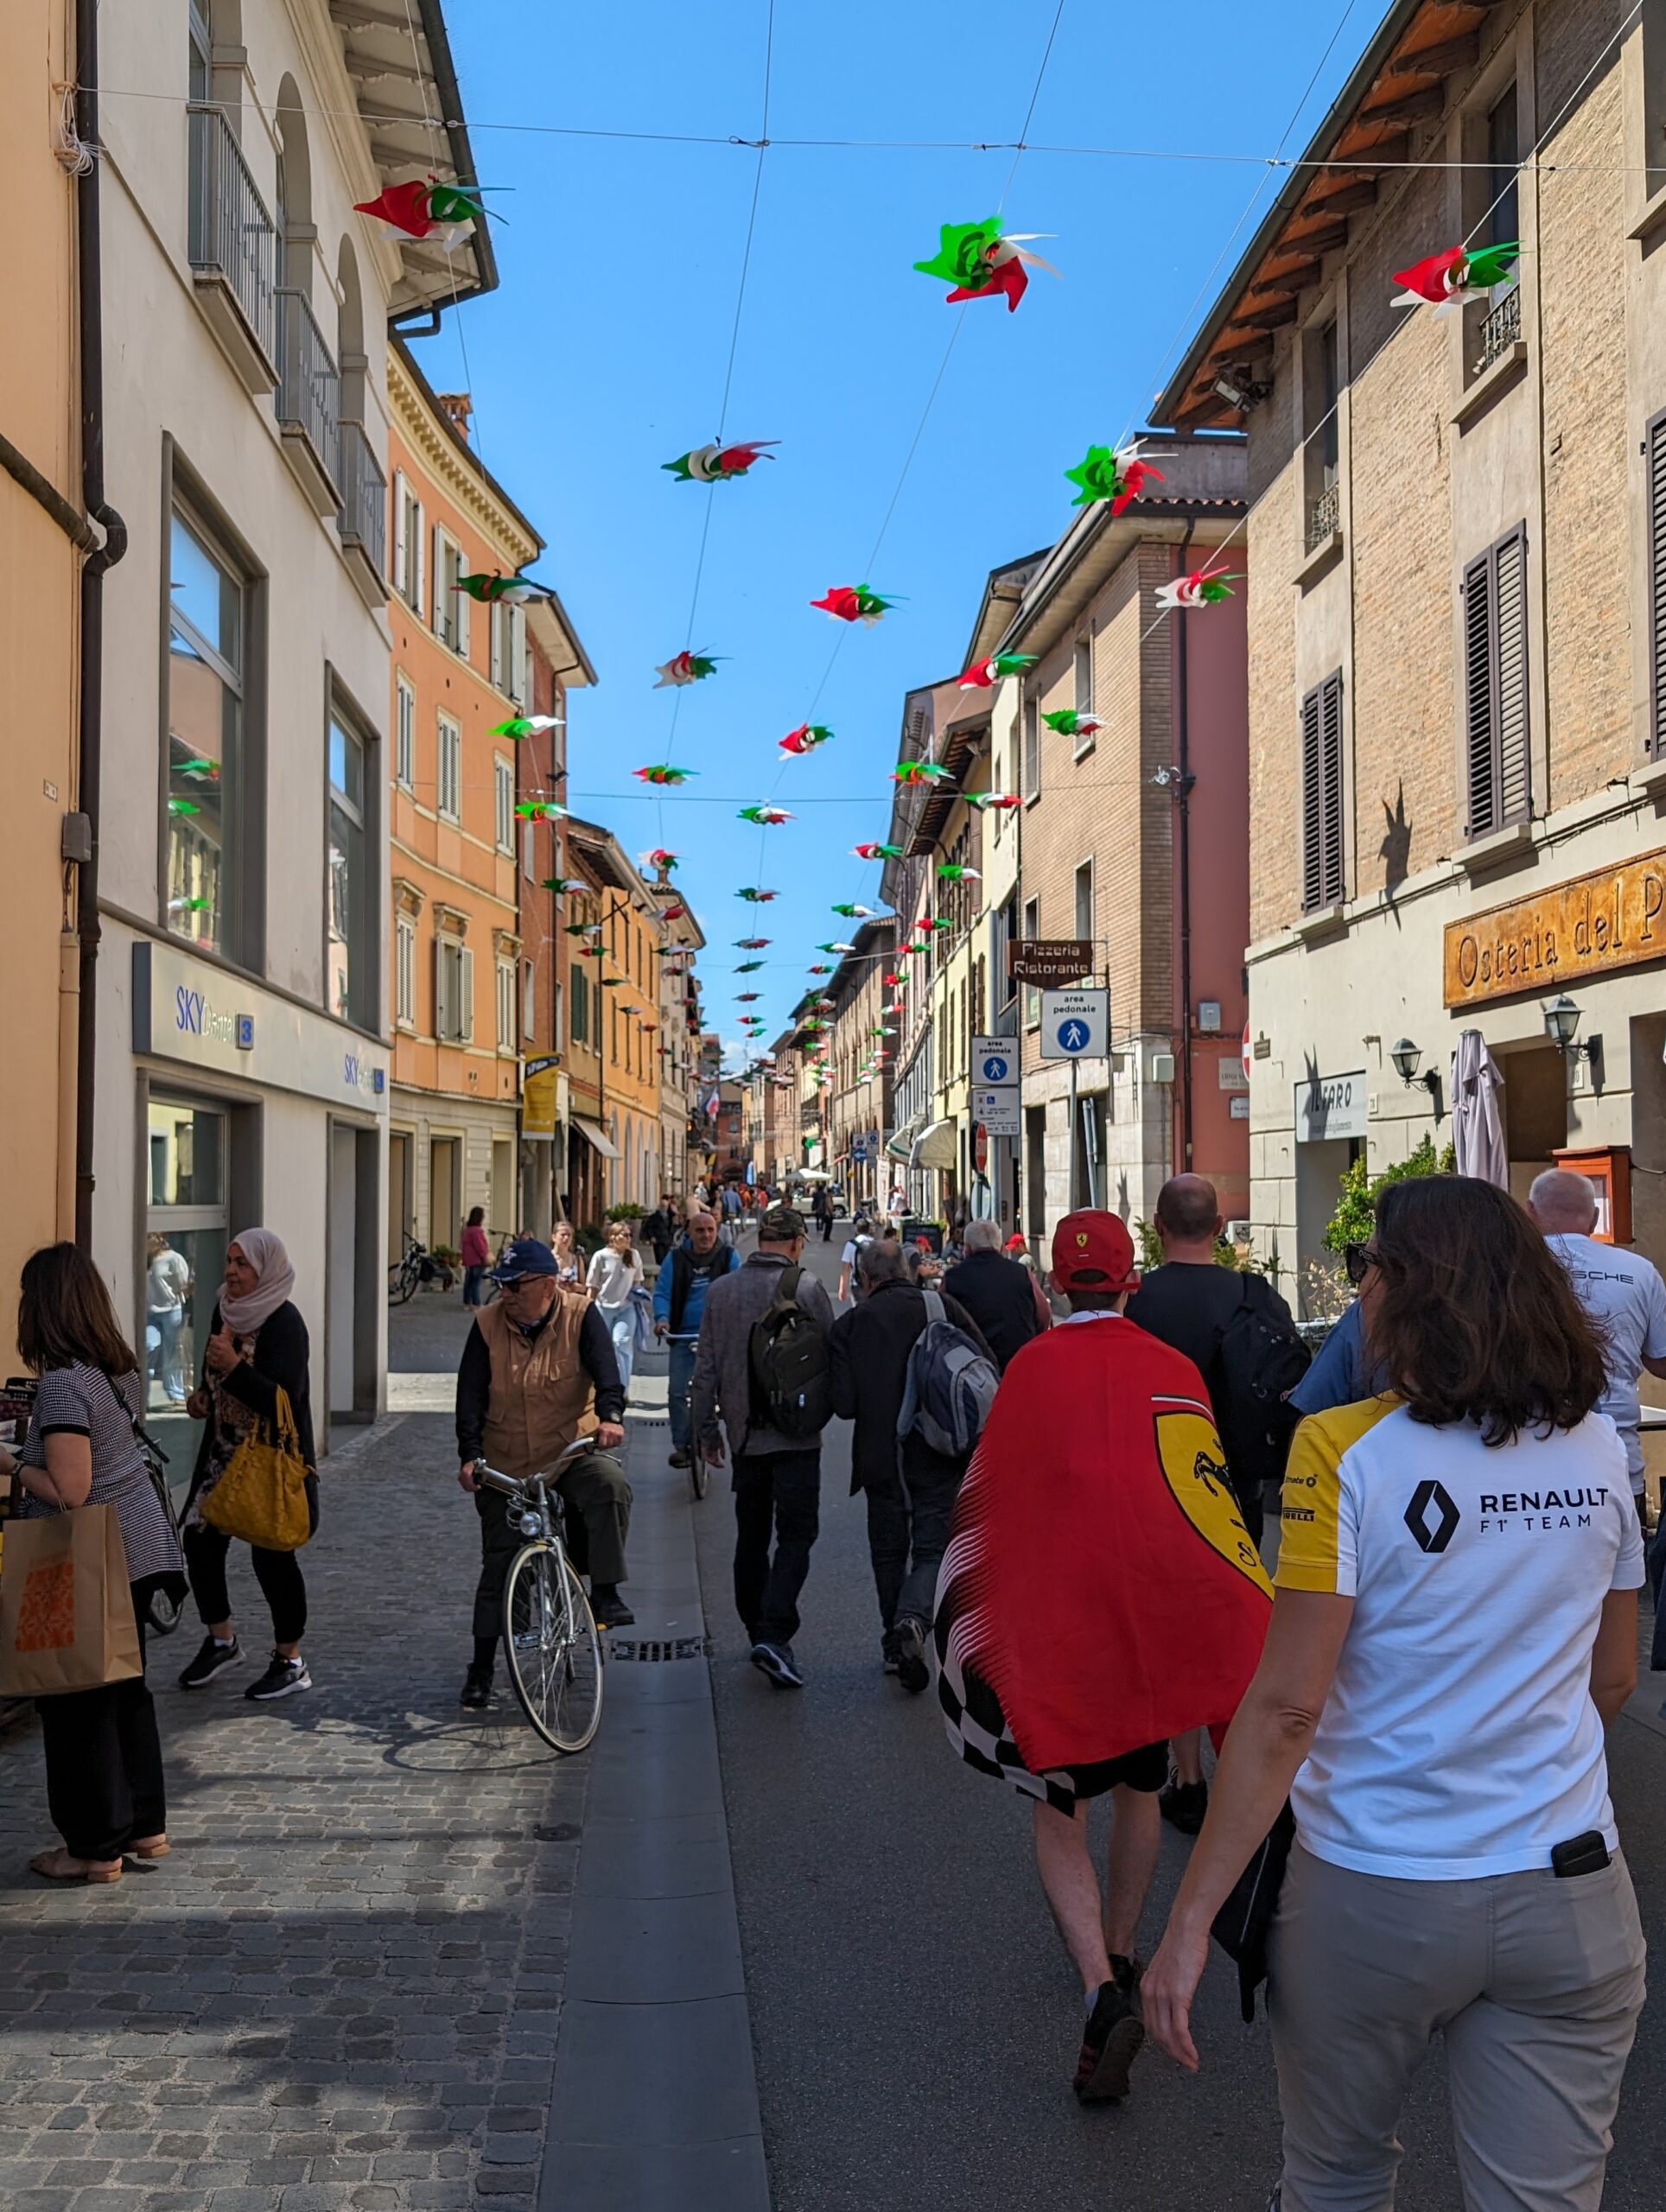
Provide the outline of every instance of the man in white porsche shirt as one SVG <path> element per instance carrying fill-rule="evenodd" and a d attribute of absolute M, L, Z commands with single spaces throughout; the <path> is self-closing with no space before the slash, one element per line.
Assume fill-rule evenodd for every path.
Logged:
<path fill-rule="evenodd" d="M 1654 1266 L 1639 1254 L 1596 1240 L 1598 1207 L 1595 1190 L 1587 1178 L 1570 1170 L 1549 1170 L 1536 1178 L 1529 1190 L 1529 1211 L 1567 1273 L 1575 1294 L 1603 1333 L 1609 1384 L 1597 1408 L 1612 1421 L 1627 1455 L 1630 1487 L 1638 1500 L 1644 1491 L 1644 1462 L 1638 1432 L 1640 1415 L 1638 1378 L 1642 1371 L 1666 1379 L 1666 1283 Z"/>

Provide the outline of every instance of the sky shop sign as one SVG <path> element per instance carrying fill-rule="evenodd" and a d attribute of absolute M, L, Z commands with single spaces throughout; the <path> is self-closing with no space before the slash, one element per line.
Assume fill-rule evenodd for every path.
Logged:
<path fill-rule="evenodd" d="M 230 976 L 165 943 L 140 939 L 132 947 L 132 1018 L 134 1050 L 140 1054 L 299 1094 L 365 1113 L 385 1114 L 388 1107 L 389 1059 L 381 1044 L 247 979 Z"/>
<path fill-rule="evenodd" d="M 1446 926 L 1444 937 L 1444 1001 L 1448 1007 L 1463 1007 L 1534 990 L 1558 991 L 1581 977 L 1666 958 L 1666 851 L 1657 851 Z"/>

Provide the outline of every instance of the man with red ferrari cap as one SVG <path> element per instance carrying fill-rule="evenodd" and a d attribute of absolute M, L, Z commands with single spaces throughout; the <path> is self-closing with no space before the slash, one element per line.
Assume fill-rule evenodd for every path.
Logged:
<path fill-rule="evenodd" d="M 1129 1232 L 1115 1215 L 1085 1209 L 1065 1216 L 1053 1236 L 1052 1283 L 1071 1306 L 1068 1319 L 1021 1348 L 1008 1364 L 961 1491 L 938 1584 L 935 1624 L 940 1693 L 951 1739 L 967 1763 L 1032 1796 L 1037 1869 L 1051 1910 L 1083 1981 L 1088 2013 L 1073 2086 L 1082 2102 L 1120 2101 L 1145 2032 L 1135 2010 L 1135 1936 L 1160 1845 L 1157 1795 L 1167 1777 L 1167 1738 L 1199 1725 L 1224 1730 L 1255 1671 L 1270 1611 L 1270 1585 L 1233 1502 L 1204 1382 L 1192 1362 L 1129 1323 L 1122 1311 L 1138 1281 Z M 1110 1792 L 1114 1808 L 1103 1900 L 1087 1845 L 1088 1802 Z"/>

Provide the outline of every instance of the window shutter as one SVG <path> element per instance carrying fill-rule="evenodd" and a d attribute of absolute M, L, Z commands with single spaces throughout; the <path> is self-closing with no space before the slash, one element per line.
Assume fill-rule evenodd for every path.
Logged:
<path fill-rule="evenodd" d="M 528 701 L 525 609 L 518 604 L 509 607 L 509 663 L 506 676 L 508 691 L 516 706 L 524 709 Z"/>
<path fill-rule="evenodd" d="M 1525 529 L 1521 526 L 1493 548 L 1494 572 L 1496 718 L 1497 729 L 1498 817 L 1501 823 L 1525 821 L 1530 814 L 1530 771 L 1527 683 L 1527 574 Z"/>
<path fill-rule="evenodd" d="M 490 680 L 493 688 L 500 691 L 506 690 L 504 644 L 505 619 L 507 610 L 499 602 L 488 607 L 488 620 L 490 650 Z"/>
<path fill-rule="evenodd" d="M 436 524 L 432 531 L 432 601 L 429 611 L 431 625 L 436 635 L 443 639 L 448 633 L 445 618 L 446 580 L 445 543 L 440 528 Z"/>
<path fill-rule="evenodd" d="M 407 526 L 409 543 L 408 552 L 409 571 L 406 579 L 405 596 L 409 604 L 420 619 L 427 619 L 427 544 L 424 512 L 420 501 L 413 501 Z"/>
<path fill-rule="evenodd" d="M 403 471 L 395 470 L 392 488 L 392 564 L 391 581 L 395 590 L 402 595 L 407 595 L 406 566 L 408 556 L 406 502 L 406 480 Z"/>
<path fill-rule="evenodd" d="M 459 1037 L 465 1042 L 472 1039 L 474 1033 L 474 952 L 470 948 L 460 948 L 459 961 L 461 975 L 461 1018 L 459 1027 Z"/>
<path fill-rule="evenodd" d="M 1466 706 L 1465 739 L 1468 836 L 1476 837 L 1498 827 L 1498 790 L 1491 648 L 1492 563 L 1490 552 L 1470 563 L 1465 569 L 1462 588 Z"/>
<path fill-rule="evenodd" d="M 448 582 L 455 650 L 466 660 L 469 652 L 471 601 L 467 594 L 456 588 L 456 580 L 465 570 L 461 550 L 454 552 Z"/>
<path fill-rule="evenodd" d="M 1321 766 L 1322 877 L 1321 904 L 1328 905 L 1341 900 L 1345 896 L 1343 824 L 1342 680 L 1340 671 L 1335 671 L 1320 688 L 1319 725 Z"/>
<path fill-rule="evenodd" d="M 436 939 L 435 949 L 436 971 L 436 1034 L 442 1040 L 448 1039 L 454 1033 L 449 980 L 448 971 L 448 948 L 443 940 Z"/>
<path fill-rule="evenodd" d="M 1646 442 L 1649 562 L 1650 705 L 1648 750 L 1657 758 L 1666 753 L 1666 412 L 1654 417 L 1647 426 Z"/>
<path fill-rule="evenodd" d="M 1300 711 L 1300 764 L 1302 802 L 1302 910 L 1311 911 L 1321 904 L 1323 833 L 1321 797 L 1320 692 L 1316 689 L 1304 696 Z"/>

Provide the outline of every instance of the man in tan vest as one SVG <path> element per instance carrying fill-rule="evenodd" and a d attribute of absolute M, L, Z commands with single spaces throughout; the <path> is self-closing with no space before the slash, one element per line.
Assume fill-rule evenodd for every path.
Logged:
<path fill-rule="evenodd" d="M 456 1404 L 460 1484 L 474 1495 L 480 1522 L 482 1565 L 474 1606 L 474 1654 L 461 1696 L 464 1707 L 484 1707 L 490 1700 L 505 1579 L 521 1538 L 509 1519 L 509 1500 L 478 1484 L 475 1462 L 518 1478 L 552 1468 L 562 1452 L 578 1437 L 594 1435 L 600 1449 L 575 1461 L 554 1488 L 582 1524 L 588 1554 L 592 1609 L 600 1628 L 629 1624 L 635 1618 L 617 1588 L 624 1580 L 632 1491 L 614 1453 L 622 1444 L 626 1395 L 606 1321 L 582 1289 L 560 1284 L 554 1253 L 538 1240 L 525 1236 L 512 1243 L 492 1276 L 501 1287 L 500 1299 L 478 1311 L 460 1364 Z"/>

